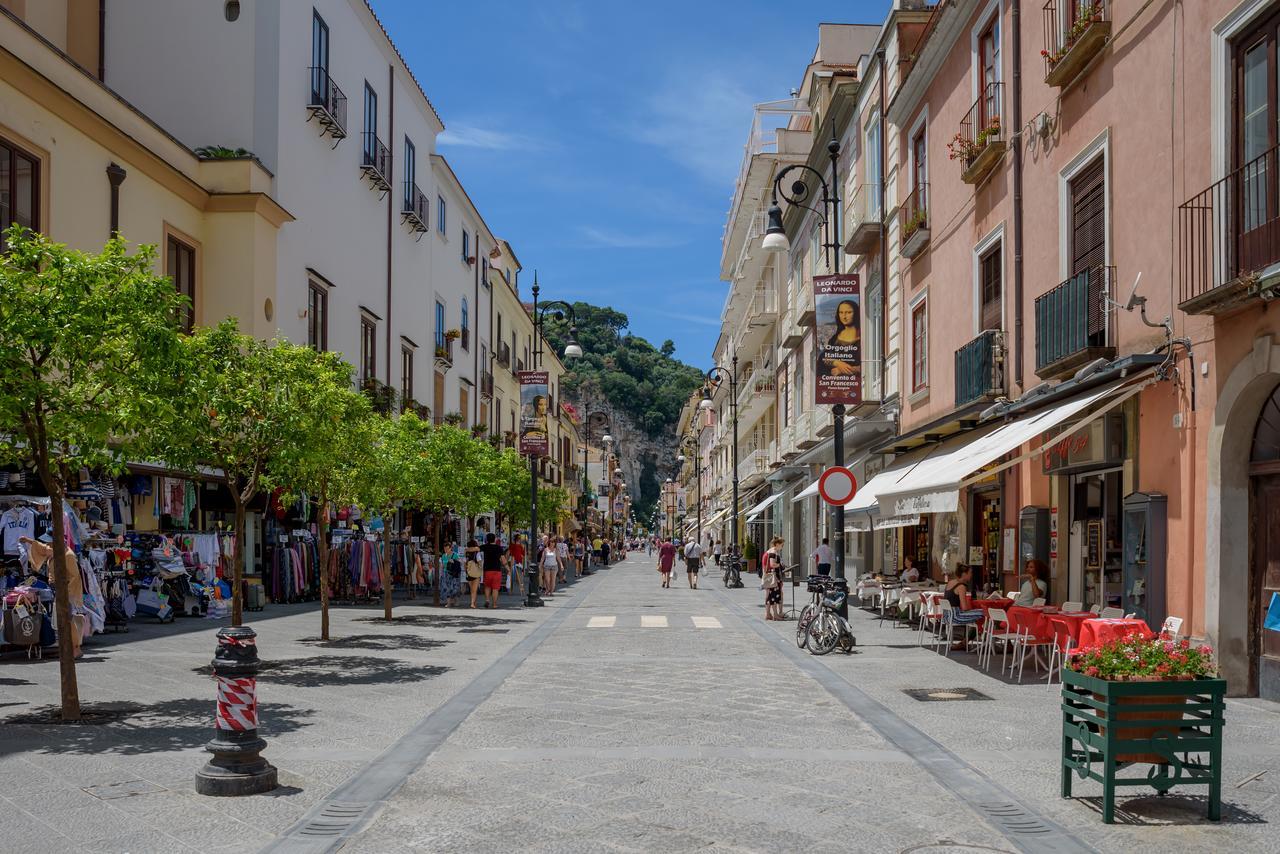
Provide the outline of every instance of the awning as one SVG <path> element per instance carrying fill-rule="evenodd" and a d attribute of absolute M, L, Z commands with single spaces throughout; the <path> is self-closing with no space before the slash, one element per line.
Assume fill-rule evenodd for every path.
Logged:
<path fill-rule="evenodd" d="M 846 506 L 846 530 L 860 532 L 912 525 L 919 522 L 919 515 L 905 514 L 901 516 L 882 516 L 878 495 L 893 486 L 904 473 L 927 456 L 928 450 L 921 449 L 905 455 L 888 468 L 877 474 L 859 487 L 853 498 Z"/>
<path fill-rule="evenodd" d="M 818 494 L 819 479 L 816 479 L 795 496 L 792 500 L 793 503 L 803 500 Z"/>
<path fill-rule="evenodd" d="M 754 506 L 746 513 L 746 522 L 752 522 L 767 508 L 782 498 L 782 493 L 775 493 Z"/>
<path fill-rule="evenodd" d="M 704 527 L 708 527 L 713 525 L 721 519 L 728 511 L 726 510 L 722 510 L 716 512 L 703 522 Z"/>
<path fill-rule="evenodd" d="M 935 446 L 922 458 L 907 465 L 895 465 L 881 475 L 892 473 L 875 495 L 885 517 L 906 517 L 919 514 L 953 512 L 959 507 L 960 489 L 1031 457 L 1037 456 L 1045 449 L 1043 445 L 992 468 L 987 467 L 1006 455 L 1016 451 L 1029 441 L 1048 432 L 1101 401 L 1107 402 L 1070 426 L 1063 437 L 1076 432 L 1140 392 L 1154 381 L 1149 377 L 1117 381 L 1035 413 L 985 431 L 975 431 Z"/>

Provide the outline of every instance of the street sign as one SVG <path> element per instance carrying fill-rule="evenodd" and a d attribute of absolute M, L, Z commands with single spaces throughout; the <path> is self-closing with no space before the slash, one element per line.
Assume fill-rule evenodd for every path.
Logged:
<path fill-rule="evenodd" d="M 843 506 L 852 500 L 857 490 L 857 481 L 852 471 L 845 466 L 834 466 L 825 470 L 820 477 L 818 483 L 818 491 L 825 502 L 834 506 Z"/>

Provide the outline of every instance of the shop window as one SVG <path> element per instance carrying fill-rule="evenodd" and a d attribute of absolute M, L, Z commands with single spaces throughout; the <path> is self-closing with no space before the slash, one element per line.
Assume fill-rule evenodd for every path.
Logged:
<path fill-rule="evenodd" d="M 166 270 L 178 293 L 187 299 L 187 303 L 183 310 L 184 314 L 183 327 L 186 332 L 191 332 L 194 326 L 196 291 L 195 287 L 196 265 L 196 251 L 193 247 L 169 234 L 167 241 L 167 249 Z"/>
<path fill-rule="evenodd" d="M 15 223 L 31 230 L 38 230 L 39 172 L 39 162 L 37 158 L 22 151 L 0 137 L 0 231 Z M 4 251 L 4 237 L 0 234 L 0 251 Z"/>
<path fill-rule="evenodd" d="M 308 309 L 308 344 L 316 350 L 323 351 L 328 350 L 327 329 L 328 314 L 327 303 L 328 289 L 312 280 L 309 284 Z"/>

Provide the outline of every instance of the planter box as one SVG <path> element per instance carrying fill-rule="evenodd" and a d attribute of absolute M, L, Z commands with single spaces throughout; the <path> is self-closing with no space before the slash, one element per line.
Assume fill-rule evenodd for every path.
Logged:
<path fill-rule="evenodd" d="M 1093 23 L 1080 35 L 1058 62 L 1049 69 L 1046 75 L 1046 83 L 1052 86 L 1062 87 L 1073 81 L 1090 60 L 1103 48 L 1111 33 L 1111 22 L 1106 20 Z"/>
<path fill-rule="evenodd" d="M 924 251 L 930 241 L 930 229 L 926 226 L 920 226 L 902 241 L 901 253 L 905 258 L 913 259 Z"/>
<path fill-rule="evenodd" d="M 1064 669 L 1062 695 L 1061 795 L 1071 798 L 1072 774 L 1103 783 L 1103 822 L 1113 823 L 1117 786 L 1149 786 L 1161 794 L 1179 785 L 1204 785 L 1208 787 L 1208 819 L 1218 821 L 1221 811 L 1222 739 L 1226 685 L 1223 679 L 1117 682 L 1097 679 Z M 1151 765 L 1144 777 L 1118 777 L 1116 771 L 1134 764 Z"/>
<path fill-rule="evenodd" d="M 1006 142 L 998 140 L 993 140 L 986 143 L 982 149 L 964 169 L 961 176 L 963 182 L 972 185 L 980 182 L 993 171 L 1006 149 Z"/>

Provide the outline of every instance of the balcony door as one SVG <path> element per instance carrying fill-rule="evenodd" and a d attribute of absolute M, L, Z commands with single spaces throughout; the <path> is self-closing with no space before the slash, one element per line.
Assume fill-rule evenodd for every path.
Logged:
<path fill-rule="evenodd" d="M 313 9 L 312 56 L 312 103 L 327 105 L 329 92 L 329 49 L 330 41 L 328 24 Z"/>
<path fill-rule="evenodd" d="M 981 77 L 979 95 L 982 104 L 978 132 L 992 125 L 992 120 L 1000 117 L 999 85 L 1001 73 L 1000 68 L 1000 18 L 998 13 L 980 36 L 978 45 Z"/>
<path fill-rule="evenodd" d="M 1111 295 L 1104 292 L 1110 284 L 1106 277 L 1107 250 L 1105 161 L 1100 155 L 1080 171 L 1070 182 L 1071 201 L 1070 240 L 1071 277 L 1085 291 L 1087 318 L 1087 347 L 1107 346 L 1107 317 L 1105 298 Z"/>
<path fill-rule="evenodd" d="M 1236 216 L 1239 225 L 1237 270 L 1246 271 L 1265 266 L 1276 258 L 1276 244 L 1280 239 L 1280 171 L 1277 167 L 1277 146 L 1280 142 L 1280 108 L 1277 101 L 1280 78 L 1277 45 L 1280 40 L 1280 11 L 1276 11 L 1234 44 L 1234 114 L 1233 167 L 1240 177 Z"/>

